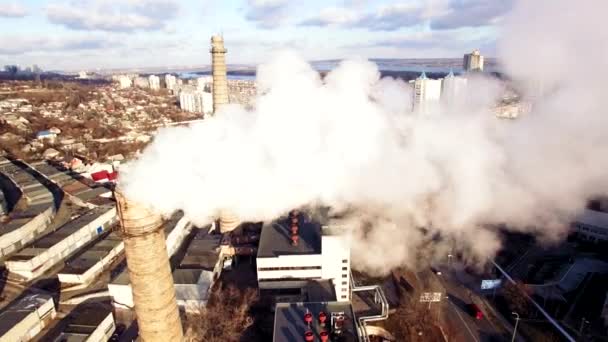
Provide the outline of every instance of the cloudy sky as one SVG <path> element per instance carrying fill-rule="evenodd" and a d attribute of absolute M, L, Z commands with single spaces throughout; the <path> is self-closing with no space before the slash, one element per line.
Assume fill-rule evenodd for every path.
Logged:
<path fill-rule="evenodd" d="M 394 58 L 461 57 L 465 51 L 480 47 L 485 55 L 493 55 L 499 24 L 511 7 L 512 0 L 407 0 L 403 1 L 325 0 L 290 1 L 285 0 L 0 0 L 0 64 L 39 65 L 45 69 L 77 70 L 82 69 L 162 66 L 201 66 L 209 63 L 209 38 L 214 33 L 223 33 L 229 53 L 228 63 L 254 64 L 264 60 L 272 52 L 282 48 L 294 48 L 311 60 L 329 59 L 359 56 L 370 58 Z"/>

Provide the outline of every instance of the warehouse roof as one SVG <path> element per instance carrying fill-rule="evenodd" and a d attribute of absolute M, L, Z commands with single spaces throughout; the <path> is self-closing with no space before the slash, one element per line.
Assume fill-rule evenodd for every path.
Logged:
<path fill-rule="evenodd" d="M 50 300 L 52 301 L 52 296 L 44 294 L 27 294 L 20 297 L 0 312 L 0 337 L 1 337 L 13 328 L 17 324 L 30 314 L 39 309 L 39 308 Z"/>
<path fill-rule="evenodd" d="M 66 266 L 58 273 L 67 274 L 82 274 L 92 267 L 108 254 L 113 249 L 123 241 L 117 232 L 104 233 L 105 234 L 80 250 L 80 251 L 66 261 Z"/>
<path fill-rule="evenodd" d="M 321 227 L 318 223 L 305 219 L 301 219 L 298 233 L 299 237 L 299 241 L 296 246 L 292 246 L 291 233 L 289 226 L 288 218 L 284 218 L 265 225 L 262 229 L 257 257 L 259 258 L 268 257 L 276 257 L 282 255 L 296 255 L 317 254 L 321 254 Z"/>

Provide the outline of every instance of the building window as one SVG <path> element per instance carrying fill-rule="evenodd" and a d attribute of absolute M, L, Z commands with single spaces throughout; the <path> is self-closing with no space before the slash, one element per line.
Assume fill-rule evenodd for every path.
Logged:
<path fill-rule="evenodd" d="M 346 274 L 342 274 L 342 278 L 347 278 L 348 275 Z"/>
<path fill-rule="evenodd" d="M 347 271 L 348 269 L 348 267 L 342 267 L 343 272 L 344 271 Z"/>
<path fill-rule="evenodd" d="M 342 285 L 347 285 L 347 282 L 346 281 L 342 281 Z"/>
<path fill-rule="evenodd" d="M 348 263 L 348 259 L 344 259 L 343 258 L 342 263 Z"/>
<path fill-rule="evenodd" d="M 347 299 L 347 295 L 342 295 L 341 298 L 343 299 Z"/>

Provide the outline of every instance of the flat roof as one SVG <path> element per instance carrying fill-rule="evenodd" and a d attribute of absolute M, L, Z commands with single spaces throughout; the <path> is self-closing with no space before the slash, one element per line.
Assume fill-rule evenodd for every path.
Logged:
<path fill-rule="evenodd" d="M 608 229 L 608 213 L 586 209 L 582 214 L 577 217 L 575 221 L 576 223 L 585 224 L 600 229 Z"/>
<path fill-rule="evenodd" d="M 29 293 L 18 298 L 0 312 L 0 336 L 2 336 L 12 329 L 17 324 L 30 314 L 35 311 L 50 300 L 52 300 L 52 296 L 44 294 L 35 294 Z"/>
<path fill-rule="evenodd" d="M 210 234 L 208 229 L 198 229 L 194 237 L 190 242 L 180 263 L 180 267 L 185 268 L 199 268 L 207 270 L 213 270 L 219 259 L 219 249 L 222 237 L 222 234 Z"/>
<path fill-rule="evenodd" d="M 203 271 L 204 270 L 198 269 L 176 269 L 172 272 L 174 284 L 197 284 Z"/>
<path fill-rule="evenodd" d="M 358 342 L 359 338 L 357 332 L 355 317 L 350 303 L 334 302 L 311 302 L 301 303 L 276 303 L 275 312 L 273 342 L 282 342 L 303 341 L 305 332 L 312 331 L 315 335 L 315 340 L 319 342 L 320 338 L 319 334 L 323 330 L 328 331 L 332 336 L 335 332 L 331 319 L 332 315 L 343 313 L 344 317 L 344 321 L 341 334 L 331 339 L 335 341 L 352 342 Z M 321 311 L 325 312 L 327 316 L 325 327 L 321 327 L 318 320 L 318 315 Z M 310 313 L 314 316 L 310 329 L 303 318 L 306 313 Z"/>
<path fill-rule="evenodd" d="M 54 231 L 28 244 L 24 248 L 8 259 L 10 261 L 28 260 L 33 258 L 51 247 L 67 238 L 83 227 L 107 212 L 113 208 L 105 205 L 105 207 L 100 207 L 90 210 L 73 220 L 63 225 Z"/>
<path fill-rule="evenodd" d="M 103 258 L 109 254 L 116 246 L 120 244 L 122 240 L 118 232 L 114 231 L 104 233 L 102 236 L 85 246 L 73 256 L 66 261 L 66 266 L 58 273 L 67 274 L 82 274 L 99 262 Z"/>
<path fill-rule="evenodd" d="M 66 324 L 61 327 L 61 329 L 51 331 L 44 338 L 45 342 L 48 340 L 66 342 L 82 342 L 87 341 L 90 336 L 109 315 L 113 315 L 111 309 L 98 304 L 83 304 L 85 305 L 80 305 L 70 312 L 68 316 L 63 319 Z"/>
<path fill-rule="evenodd" d="M 299 215 L 300 223 L 298 234 L 299 234 L 299 241 L 297 246 L 293 246 L 291 240 L 291 233 L 289 225 L 289 219 L 285 217 L 270 223 L 263 226 L 261 234 L 257 257 L 259 258 L 270 257 L 276 257 L 282 255 L 294 255 L 321 254 L 321 225 L 305 218 L 304 215 Z"/>

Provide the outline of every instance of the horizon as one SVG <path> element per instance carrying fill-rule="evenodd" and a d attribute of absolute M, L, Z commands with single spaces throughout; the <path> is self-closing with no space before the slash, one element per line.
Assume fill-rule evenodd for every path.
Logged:
<path fill-rule="evenodd" d="M 233 65 L 259 65 L 281 49 L 294 49 L 310 61 L 340 60 L 358 57 L 369 59 L 418 59 L 461 58 L 463 54 L 479 48 L 485 56 L 496 56 L 497 27 L 511 8 L 512 1 L 496 4 L 469 1 L 462 3 L 451 1 L 427 1 L 413 0 L 406 3 L 386 0 L 377 2 L 353 1 L 310 2 L 305 4 L 296 4 L 283 0 L 258 0 L 219 2 L 205 1 L 201 4 L 193 0 L 179 2 L 174 0 L 87 0 L 83 2 L 31 0 L 20 1 L 10 0 L 0 2 L 0 27 L 4 33 L 0 35 L 0 63 L 26 66 L 35 64 L 46 70 L 67 70 L 126 69 L 193 66 L 202 67 L 209 63 L 209 37 L 218 31 L 226 37 L 227 63 Z"/>

